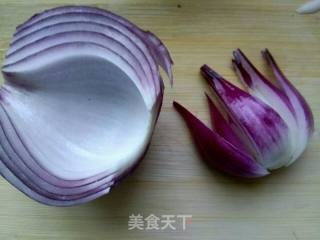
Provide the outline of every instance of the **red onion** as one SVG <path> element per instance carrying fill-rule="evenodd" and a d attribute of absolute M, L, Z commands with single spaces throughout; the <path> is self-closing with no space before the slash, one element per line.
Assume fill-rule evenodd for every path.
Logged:
<path fill-rule="evenodd" d="M 28 196 L 35 200 L 48 205 L 67 206 L 85 203 L 108 193 L 112 187 L 131 172 L 143 157 L 146 151 L 161 108 L 164 86 L 157 66 L 162 65 L 172 83 L 171 59 L 167 49 L 157 37 L 151 33 L 142 30 L 126 19 L 101 9 L 88 7 L 69 6 L 51 9 L 35 15 L 17 28 L 7 53 L 2 70 L 5 82 L 0 91 L 1 100 L 0 117 L 1 124 L 0 139 L 1 152 L 0 170 L 3 177 Z"/>
<path fill-rule="evenodd" d="M 213 130 L 209 128 L 187 110 L 175 101 L 174 106 L 186 122 L 194 139 L 195 143 L 204 159 L 221 171 L 235 176 L 246 177 L 259 177 L 267 175 L 270 171 L 281 167 L 288 166 L 298 159 L 305 149 L 314 129 L 313 115 L 309 106 L 297 89 L 291 84 L 283 74 L 268 50 L 263 51 L 263 55 L 273 70 L 278 86 L 271 83 L 260 73 L 240 50 L 235 50 L 233 64 L 242 82 L 249 92 L 244 91 L 232 84 L 206 65 L 201 68 L 201 72 L 212 88 L 226 114 L 226 119 L 216 105 L 208 98 L 211 115 Z"/>

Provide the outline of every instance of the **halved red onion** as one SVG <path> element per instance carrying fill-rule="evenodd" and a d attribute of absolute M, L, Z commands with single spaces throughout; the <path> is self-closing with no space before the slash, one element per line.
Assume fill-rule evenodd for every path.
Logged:
<path fill-rule="evenodd" d="M 112 187 L 131 172 L 143 157 L 148 147 L 152 133 L 160 111 L 163 95 L 163 82 L 159 73 L 158 64 L 163 65 L 172 81 L 171 65 L 172 61 L 167 50 L 160 40 L 149 32 L 145 32 L 123 18 L 101 9 L 85 7 L 61 7 L 38 14 L 18 27 L 7 54 L 2 70 L 5 82 L 0 91 L 0 121 L 1 125 L 0 136 L 0 172 L 8 181 L 30 197 L 45 204 L 61 206 L 67 206 L 85 203 L 109 192 Z"/>
<path fill-rule="evenodd" d="M 274 85 L 261 74 L 239 49 L 234 52 L 233 65 L 243 83 L 250 93 L 244 91 L 226 80 L 216 72 L 206 65 L 201 67 L 201 72 L 213 90 L 226 115 L 226 119 L 216 105 L 208 97 L 213 129 L 210 129 L 178 103 L 174 102 L 174 106 L 187 123 L 199 151 L 208 162 L 218 169 L 229 174 L 242 177 L 259 177 L 267 175 L 269 171 L 287 166 L 296 161 L 305 149 L 314 129 L 313 116 L 310 108 L 305 99 L 283 74 L 268 50 L 262 52 L 264 57 L 270 65 L 278 82 L 278 86 Z"/>

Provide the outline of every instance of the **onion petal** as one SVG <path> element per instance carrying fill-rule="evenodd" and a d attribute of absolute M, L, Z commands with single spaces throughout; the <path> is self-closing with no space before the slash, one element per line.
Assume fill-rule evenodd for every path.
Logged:
<path fill-rule="evenodd" d="M 259 177 L 267 175 L 268 171 L 247 154 L 236 147 L 216 133 L 207 127 L 199 120 L 187 110 L 177 102 L 174 102 L 173 104 L 175 108 L 181 115 L 184 119 L 189 128 L 192 135 L 195 143 L 198 148 L 201 155 L 205 158 L 207 162 L 214 166 L 216 168 L 224 172 L 235 176 L 244 177 Z"/>
<path fill-rule="evenodd" d="M 294 106 L 294 111 L 297 125 L 296 129 L 298 129 L 298 133 L 297 142 L 295 146 L 295 150 L 293 153 L 293 158 L 288 162 L 287 166 L 293 163 L 304 151 L 314 131 L 314 120 L 313 115 L 311 109 L 309 105 L 305 99 L 301 94 L 284 75 L 278 66 L 273 57 L 268 49 L 265 49 L 262 53 L 264 57 L 267 61 L 272 69 L 275 76 L 279 84 L 284 92 L 288 98 L 292 106 Z M 280 108 L 278 112 L 282 110 Z"/>
<path fill-rule="evenodd" d="M 239 136 L 235 132 L 234 128 L 232 128 L 232 120 L 229 116 L 227 121 L 220 112 L 218 108 L 213 102 L 208 95 L 206 95 L 207 97 L 210 113 L 212 126 L 214 131 L 221 136 L 226 140 L 235 146 L 243 151 L 247 150 L 246 146 L 244 145 Z"/>
<path fill-rule="evenodd" d="M 226 80 L 216 72 L 206 65 L 201 67 L 201 73 L 209 84 L 226 114 L 226 119 L 216 105 L 207 96 L 212 120 L 213 130 L 208 128 L 185 109 L 174 101 L 174 106 L 185 120 L 189 128 L 199 150 L 207 161 L 211 163 L 220 170 L 232 175 L 248 177 L 255 176 L 253 169 L 258 169 L 259 174 L 263 172 L 260 168 L 267 170 L 271 170 L 290 165 L 302 154 L 314 130 L 314 122 L 311 110 L 305 99 L 293 85 L 286 78 L 267 49 L 262 52 L 273 71 L 277 81 L 276 85 L 272 84 L 267 78 L 260 73 L 242 52 L 239 48 L 234 53 L 233 66 L 244 86 L 248 89 L 249 93 L 239 88 Z M 242 162 L 243 156 L 236 155 L 240 152 L 246 154 L 248 166 L 245 170 L 239 168 L 234 171 L 230 171 L 230 167 L 236 161 Z M 222 143 L 234 146 L 228 157 L 221 153 Z M 227 161 L 224 166 L 216 163 L 223 160 Z M 259 164 L 252 169 L 252 161 Z"/>
<path fill-rule="evenodd" d="M 205 64 L 201 69 L 203 74 L 213 89 L 219 97 L 225 108 L 233 119 L 238 123 L 241 128 L 246 134 L 252 145 L 252 147 L 255 151 L 257 160 L 267 168 L 272 169 L 276 168 L 283 162 L 278 160 L 279 158 L 286 155 L 288 147 L 287 148 L 288 136 L 288 128 L 286 123 L 282 119 L 277 112 L 263 102 L 227 81 L 207 66 Z M 263 128 L 259 126 L 264 126 Z"/>

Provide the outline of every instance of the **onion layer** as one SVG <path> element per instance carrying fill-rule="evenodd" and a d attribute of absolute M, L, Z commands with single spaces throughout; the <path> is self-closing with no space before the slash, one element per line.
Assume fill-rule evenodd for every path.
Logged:
<path fill-rule="evenodd" d="M 60 206 L 69 206 L 88 202 L 109 192 L 112 187 L 131 172 L 138 164 L 143 157 L 149 145 L 150 139 L 160 111 L 163 97 L 164 85 L 157 65 L 163 66 L 172 83 L 171 60 L 168 50 L 154 34 L 144 31 L 125 19 L 102 9 L 78 6 L 70 6 L 51 9 L 35 15 L 17 28 L 7 53 L 2 70 L 5 82 L 0 91 L 0 159 L 0 170 L 3 177 L 29 197 L 44 204 Z"/>
<path fill-rule="evenodd" d="M 309 106 L 304 98 L 292 84 L 286 78 L 267 49 L 262 52 L 263 56 L 269 64 L 273 71 L 278 84 L 277 86 L 273 84 L 260 73 L 242 52 L 238 49 L 234 53 L 233 65 L 235 70 L 248 92 L 244 91 L 226 80 L 216 72 L 206 65 L 201 67 L 201 73 L 208 82 L 225 112 L 226 119 L 217 107 L 208 97 L 213 129 L 207 127 L 186 109 L 174 101 L 174 106 L 186 122 L 194 139 L 195 143 L 204 159 L 216 168 L 231 175 L 242 177 L 259 177 L 267 175 L 272 170 L 288 166 L 298 159 L 305 149 L 314 129 L 313 115 Z"/>

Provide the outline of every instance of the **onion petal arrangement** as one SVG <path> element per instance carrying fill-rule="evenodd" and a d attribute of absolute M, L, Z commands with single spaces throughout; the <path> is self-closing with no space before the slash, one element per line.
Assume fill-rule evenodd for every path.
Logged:
<path fill-rule="evenodd" d="M 312 112 L 306 101 L 294 86 L 288 81 L 267 49 L 261 52 L 271 68 L 276 78 L 276 83 L 273 83 L 260 73 L 239 49 L 234 52 L 233 66 L 241 81 L 248 91 L 243 90 L 226 80 L 216 72 L 206 65 L 201 67 L 201 73 L 211 87 L 221 107 L 217 106 L 207 95 L 213 129 L 209 128 L 191 113 L 177 102 L 173 102 L 174 108 L 178 111 L 185 121 L 200 153 L 207 162 L 217 169 L 234 176 L 243 177 L 261 177 L 269 174 L 271 170 L 288 166 L 298 159 L 303 152 L 314 130 L 314 124 Z"/>
<path fill-rule="evenodd" d="M 164 84 L 159 72 L 159 65 L 163 68 L 172 82 L 172 74 L 171 67 L 173 62 L 167 49 L 155 35 L 148 31 L 144 31 L 124 18 L 102 9 L 82 6 L 67 6 L 51 9 L 35 15 L 17 27 L 6 55 L 2 70 L 5 81 L 0 90 L 0 172 L 11 184 L 33 199 L 47 205 L 68 206 L 86 203 L 105 194 L 136 167 L 146 152 L 161 108 L 164 89 Z"/>

